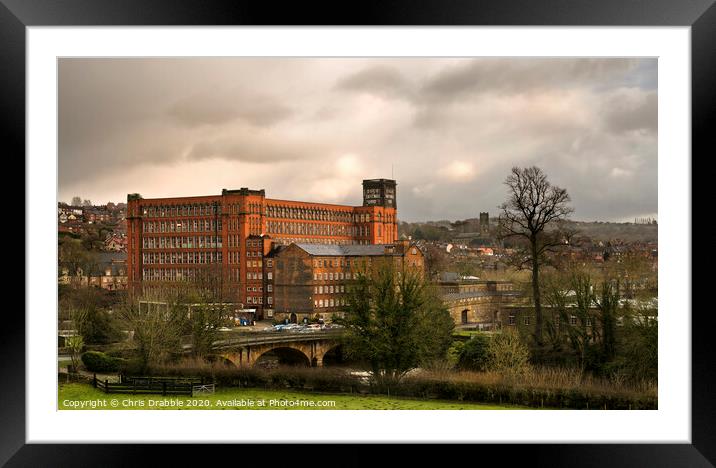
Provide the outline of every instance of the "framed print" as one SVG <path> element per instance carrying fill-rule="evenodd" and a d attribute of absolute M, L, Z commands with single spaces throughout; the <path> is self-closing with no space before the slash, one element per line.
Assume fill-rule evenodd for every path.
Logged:
<path fill-rule="evenodd" d="M 363 6 L 349 16 L 306 5 L 276 11 L 244 2 L 220 2 L 210 7 L 170 2 L 118 6 L 104 2 L 69 1 L 62 5 L 2 0 L 3 107 L 6 139 L 26 158 L 26 315 L 8 314 L 3 343 L 6 380 L 1 401 L 4 429 L 0 459 L 9 466 L 125 464 L 128 444 L 470 443 L 497 454 L 510 442 L 519 454 L 569 466 L 576 457 L 588 464 L 710 466 L 716 458 L 712 420 L 710 317 L 693 306 L 691 262 L 691 215 L 708 197 L 691 196 L 692 153 L 710 148 L 713 138 L 705 123 L 714 106 L 713 32 L 716 25 L 714 2 L 601 3 L 515 2 Z M 190 449 L 148 445 L 141 450 L 188 458 Z"/>

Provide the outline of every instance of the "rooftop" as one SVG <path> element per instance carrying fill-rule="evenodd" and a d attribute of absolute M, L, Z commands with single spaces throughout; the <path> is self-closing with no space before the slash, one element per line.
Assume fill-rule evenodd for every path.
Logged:
<path fill-rule="evenodd" d="M 372 256 L 395 255 L 399 255 L 399 252 L 386 253 L 386 246 L 391 246 L 394 244 L 348 245 L 316 244 L 300 243 L 294 244 L 312 256 Z"/>
<path fill-rule="evenodd" d="M 463 299 L 468 299 L 480 297 L 501 296 L 509 296 L 518 297 L 523 295 L 520 291 L 473 291 L 471 292 L 447 293 L 442 295 L 443 299 L 449 301 L 453 301 Z"/>

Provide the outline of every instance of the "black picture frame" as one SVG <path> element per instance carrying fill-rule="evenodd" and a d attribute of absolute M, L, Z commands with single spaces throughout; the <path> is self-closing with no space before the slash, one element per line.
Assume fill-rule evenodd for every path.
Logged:
<path fill-rule="evenodd" d="M 715 132 L 707 126 L 716 108 L 716 9 L 713 0 L 546 0 L 428 1 L 395 0 L 376 2 L 287 2 L 283 5 L 235 0 L 220 0 L 209 3 L 201 0 L 69 0 L 61 1 L 0 0 L 0 88 L 1 130 L 8 160 L 11 154 L 25 154 L 25 80 L 26 26 L 191 25 L 380 25 L 403 26 L 415 25 L 476 26 L 691 26 L 692 106 L 692 155 L 700 154 L 703 160 L 716 147 Z M 501 460 L 514 461 L 518 456 L 534 466 L 712 466 L 716 461 L 716 408 L 714 386 L 716 353 L 710 342 L 715 319 L 709 309 L 698 310 L 694 301 L 692 310 L 692 444 L 582 444 L 516 445 L 507 449 L 499 445 L 483 445 L 474 453 L 486 461 L 491 454 L 499 454 Z M 219 462 L 225 452 L 237 453 L 235 447 L 227 446 L 195 448 L 177 445 L 55 444 L 25 444 L 25 319 L 18 311 L 6 308 L 0 333 L 2 381 L 0 388 L 0 464 L 11 466 L 126 466 L 154 455 L 186 465 L 196 460 Z M 349 449 L 336 445 L 332 449 L 351 452 L 349 465 L 374 463 L 368 451 Z M 709 245 L 714 237 L 706 232 L 692 229 L 692 246 Z M 704 209 L 708 197 L 698 197 L 694 191 L 692 213 L 710 213 Z M 694 270 L 692 291 L 707 291 L 706 279 Z M 694 168 L 698 159 L 692 156 L 692 174 L 699 174 Z M 424 448 L 413 447 L 409 452 L 420 454 Z M 690 213 L 685 213 L 683 222 L 691 223 Z M 320 463 L 312 456 L 307 459 L 313 464 Z M 263 447 L 261 453 L 272 452 Z M 298 463 L 292 455 L 290 463 Z"/>

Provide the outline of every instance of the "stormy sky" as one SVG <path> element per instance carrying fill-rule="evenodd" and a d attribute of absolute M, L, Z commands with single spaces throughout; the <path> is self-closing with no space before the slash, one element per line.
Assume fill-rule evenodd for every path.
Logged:
<path fill-rule="evenodd" d="M 139 192 L 146 198 L 219 194 L 222 188 L 264 188 L 269 198 L 361 205 L 361 181 L 365 178 L 395 178 L 398 183 L 398 218 L 408 221 L 470 218 L 485 210 L 495 215 L 508 192 L 503 183 L 512 166 L 541 166 L 553 184 L 566 188 L 572 199 L 575 220 L 627 221 L 657 214 L 657 59 L 587 58 L 264 58 L 88 59 L 59 59 L 59 200 L 68 202 L 75 195 L 100 203 L 126 201 L 127 193 Z"/>

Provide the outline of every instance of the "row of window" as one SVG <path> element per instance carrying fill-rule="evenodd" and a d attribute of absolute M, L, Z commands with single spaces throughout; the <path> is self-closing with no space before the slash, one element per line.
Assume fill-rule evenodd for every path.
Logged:
<path fill-rule="evenodd" d="M 263 292 L 263 286 L 247 286 L 247 292 Z M 273 285 L 268 283 L 267 288 L 267 292 L 272 292 L 273 290 Z"/>
<path fill-rule="evenodd" d="M 346 306 L 346 300 L 343 298 L 336 299 L 326 299 L 325 301 L 322 299 L 314 300 L 314 307 L 319 308 L 331 307 L 342 306 Z"/>
<path fill-rule="evenodd" d="M 143 215 L 149 217 L 170 217 L 215 215 L 221 213 L 221 205 L 215 204 L 203 203 L 205 204 L 175 205 L 147 206 L 143 207 Z"/>
<path fill-rule="evenodd" d="M 249 217 L 248 221 L 249 227 L 249 233 L 252 235 L 257 235 L 262 234 L 262 225 L 261 221 L 259 217 L 251 216 L 253 217 Z"/>
<path fill-rule="evenodd" d="M 228 258 L 229 264 L 238 264 L 240 260 L 240 252 L 238 251 L 232 251 L 228 252 Z"/>
<path fill-rule="evenodd" d="M 236 234 L 231 234 L 227 236 L 227 241 L 229 249 L 230 248 L 240 247 L 240 236 Z"/>
<path fill-rule="evenodd" d="M 368 222 L 372 221 L 370 213 L 354 213 L 351 211 L 340 211 L 277 206 L 270 205 L 266 207 L 265 215 L 271 218 L 281 218 L 303 220 L 320 221 L 354 223 Z M 392 223 L 394 219 L 393 215 L 386 215 L 384 218 L 381 213 L 377 213 L 374 221 Z"/>
<path fill-rule="evenodd" d="M 578 323 L 578 318 L 574 315 L 570 315 L 569 321 L 570 325 L 576 326 Z M 511 314 L 508 318 L 508 325 L 516 325 L 516 316 Z M 526 315 L 523 319 L 523 325 L 530 325 L 531 321 L 531 317 Z M 560 321 L 560 317 L 558 316 L 554 318 L 554 324 L 559 327 Z M 587 317 L 585 324 L 587 326 L 592 326 L 592 321 L 590 317 Z"/>
<path fill-rule="evenodd" d="M 210 264 L 222 262 L 222 252 L 209 251 L 205 252 L 170 252 L 142 253 L 142 264 Z"/>
<path fill-rule="evenodd" d="M 253 203 L 243 204 L 233 203 L 227 205 L 228 213 L 233 214 L 240 214 L 249 213 L 260 214 L 262 205 L 258 203 Z"/>
<path fill-rule="evenodd" d="M 265 212 L 266 216 L 273 218 L 281 218 L 307 220 L 337 222 L 352 222 L 352 211 L 339 211 L 304 208 L 300 208 L 268 205 Z"/>
<path fill-rule="evenodd" d="M 251 304 L 263 304 L 263 297 L 259 296 L 247 296 L 246 299 L 246 303 Z M 267 298 L 267 302 L 268 306 L 273 304 L 273 300 L 272 296 L 268 296 Z"/>
<path fill-rule="evenodd" d="M 314 273 L 313 277 L 314 281 L 334 281 L 348 279 L 346 280 L 354 279 L 358 279 L 358 273 L 342 272 L 325 272 L 323 273 Z"/>
<path fill-rule="evenodd" d="M 146 233 L 183 232 L 214 232 L 222 230 L 222 223 L 220 219 L 206 219 L 195 219 L 176 221 L 144 221 L 142 224 L 142 230 Z"/>
<path fill-rule="evenodd" d="M 233 217 L 228 220 L 228 229 L 231 231 L 235 231 L 239 230 L 239 218 Z"/>
<path fill-rule="evenodd" d="M 194 268 L 142 268 L 142 281 L 192 281 L 197 278 L 201 277 L 202 270 Z"/>
<path fill-rule="evenodd" d="M 371 218 L 370 213 L 354 213 L 350 211 L 344 211 L 267 205 L 263 210 L 263 214 L 272 218 L 279 218 L 336 222 L 369 222 Z M 147 217 L 174 217 L 219 215 L 222 211 L 221 205 L 217 203 L 201 203 L 195 204 L 148 206 L 143 207 L 143 215 Z M 246 204 L 247 213 L 261 214 L 261 204 L 255 203 Z M 232 204 L 228 207 L 230 213 L 237 214 L 242 212 L 240 205 Z M 395 217 L 386 214 L 384 222 L 393 222 Z M 376 220 L 380 222 L 384 220 L 381 213 L 377 213 Z"/>
<path fill-rule="evenodd" d="M 168 249 L 191 248 L 222 248 L 222 238 L 218 236 L 158 236 L 156 237 L 143 237 L 141 246 L 145 249 Z"/>
<path fill-rule="evenodd" d="M 335 287 L 331 285 L 329 286 L 314 286 L 314 294 L 328 294 L 341 293 L 345 293 L 345 285 L 336 285 Z"/>
<path fill-rule="evenodd" d="M 246 279 L 249 280 L 262 280 L 263 278 L 263 273 L 261 272 L 247 272 L 246 275 Z M 272 280 L 273 278 L 273 273 L 271 272 L 267 272 L 266 277 L 267 280 Z"/>
<path fill-rule="evenodd" d="M 269 221 L 267 227 L 268 232 L 272 234 L 292 234 L 316 236 L 334 236 L 357 237 L 368 237 L 370 233 L 369 226 L 359 225 L 359 226 L 348 224 L 332 225 L 313 223 L 287 222 L 281 222 Z M 378 225 L 378 235 L 381 235 L 380 225 Z"/>
<path fill-rule="evenodd" d="M 142 271 L 142 279 L 149 281 L 157 280 L 168 281 L 179 281 L 190 280 L 196 277 L 196 273 L 197 269 L 187 268 L 144 268 Z M 262 280 L 264 275 L 260 272 L 247 272 L 246 277 L 247 280 Z M 240 269 L 232 269 L 230 276 L 233 281 L 240 281 Z M 197 259 L 192 256 L 186 259 L 186 264 L 202 264 L 201 259 Z M 273 276 L 272 272 L 266 274 L 267 280 L 272 280 Z M 157 264 L 161 265 L 160 260 L 154 263 L 150 262 L 144 264 Z M 272 285 L 268 284 L 268 291 L 272 291 Z M 207 262 L 205 257 L 204 263 L 213 263 Z M 172 264 L 170 261 L 164 264 Z M 178 265 L 183 263 L 175 262 Z"/>
<path fill-rule="evenodd" d="M 359 263 L 358 259 L 349 260 L 344 258 L 337 259 L 334 258 L 330 259 L 314 259 L 313 263 L 314 267 L 318 268 L 341 267 L 345 267 L 350 266 L 357 267 Z M 369 258 L 361 261 L 361 266 L 369 265 L 371 263 L 371 259 Z"/>
<path fill-rule="evenodd" d="M 335 239 L 297 238 L 284 238 L 278 237 L 274 239 L 275 244 L 287 245 L 294 243 L 306 243 L 311 244 L 315 243 L 319 244 L 340 245 L 367 245 L 371 242 L 367 240 L 341 239 Z"/>

